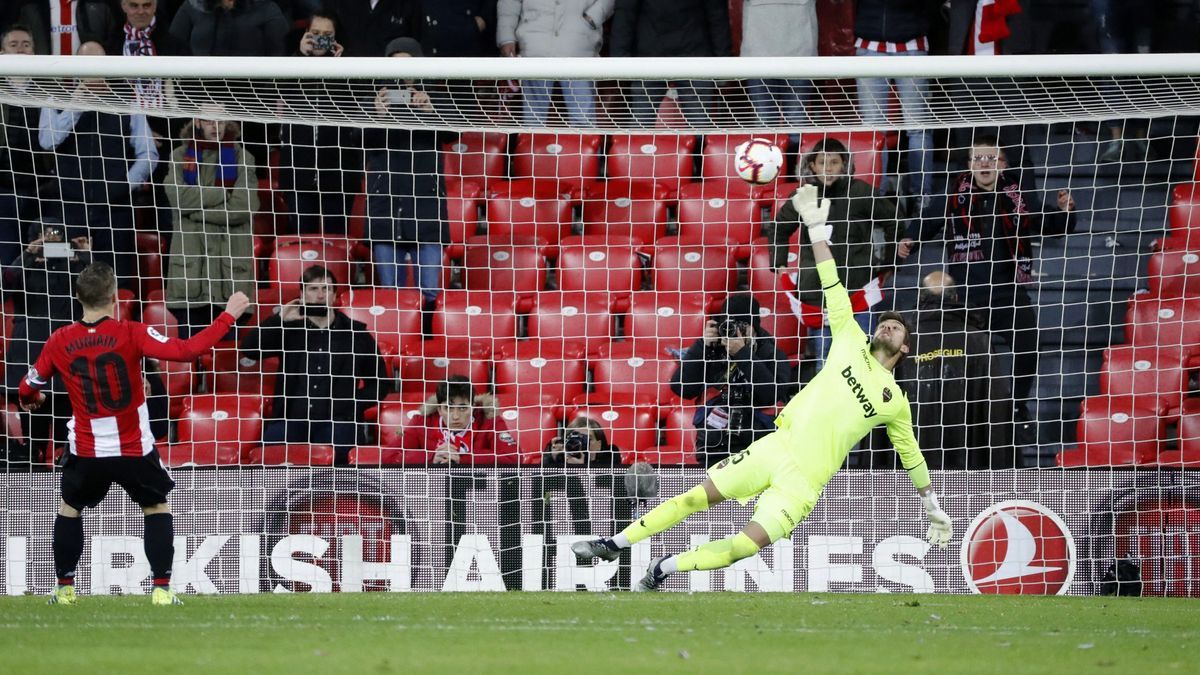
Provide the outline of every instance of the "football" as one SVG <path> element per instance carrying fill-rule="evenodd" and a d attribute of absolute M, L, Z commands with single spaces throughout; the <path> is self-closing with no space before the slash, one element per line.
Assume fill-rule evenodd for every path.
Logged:
<path fill-rule="evenodd" d="M 741 144 L 735 149 L 734 158 L 735 170 L 742 179 L 750 183 L 760 185 L 769 183 L 777 177 L 783 165 L 784 158 L 781 150 L 778 146 L 766 139 L 760 138 L 755 138 Z"/>

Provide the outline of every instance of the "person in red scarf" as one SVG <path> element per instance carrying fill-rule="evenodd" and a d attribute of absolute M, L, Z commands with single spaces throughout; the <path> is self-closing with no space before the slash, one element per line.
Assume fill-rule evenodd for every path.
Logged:
<path fill-rule="evenodd" d="M 1027 404 L 1036 377 L 1038 344 L 1037 309 L 1026 288 L 1033 282 L 1032 243 L 1048 236 L 1061 236 L 1074 231 L 1076 224 L 1075 203 L 1068 189 L 1057 190 L 1055 209 L 1033 206 L 1021 191 L 1016 177 L 1005 171 L 1008 162 L 993 135 L 977 136 L 970 149 L 969 170 L 951 178 L 944 219 L 927 219 L 910 227 L 908 237 L 900 241 L 898 255 L 906 258 L 920 242 L 930 240 L 943 230 L 947 257 L 946 270 L 955 280 L 962 280 L 963 297 L 969 307 L 986 309 L 990 330 L 1004 341 L 1013 352 L 1013 386 L 1015 419 L 1023 424 L 1031 419 Z"/>
<path fill-rule="evenodd" d="M 239 291 L 254 299 L 256 285 L 253 247 L 252 214 L 259 207 L 253 160 L 239 139 L 239 127 L 236 123 L 220 120 L 220 110 L 214 108 L 206 119 L 198 119 L 184 131 L 184 141 L 172 153 L 170 170 L 164 186 L 169 201 L 175 211 L 166 278 L 165 301 L 179 321 L 181 335 L 189 335 L 193 325 L 197 330 L 209 324 L 220 308 L 221 299 Z"/>
<path fill-rule="evenodd" d="M 439 384 L 435 393 L 436 408 L 416 419 L 405 430 L 402 440 L 402 463 L 411 466 L 452 466 L 461 465 L 484 466 L 517 464 L 519 459 L 518 448 L 505 423 L 495 417 L 491 406 L 482 401 L 477 405 L 472 385 L 468 378 L 456 375 Z"/>

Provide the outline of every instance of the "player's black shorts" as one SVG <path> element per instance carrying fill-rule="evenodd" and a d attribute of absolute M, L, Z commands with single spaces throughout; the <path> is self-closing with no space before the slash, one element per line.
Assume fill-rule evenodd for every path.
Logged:
<path fill-rule="evenodd" d="M 120 485 L 134 502 L 143 508 L 165 503 L 175 483 L 162 463 L 158 452 L 155 450 L 141 457 L 117 457 L 89 458 L 68 454 L 63 468 L 61 480 L 61 497 L 66 504 L 77 510 L 96 506 L 104 499 L 113 483 Z"/>

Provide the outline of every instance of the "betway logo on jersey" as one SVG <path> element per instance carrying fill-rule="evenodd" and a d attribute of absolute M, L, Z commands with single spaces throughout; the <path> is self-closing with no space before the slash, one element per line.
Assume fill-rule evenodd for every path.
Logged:
<path fill-rule="evenodd" d="M 996 504 L 979 514 L 966 530 L 960 551 L 962 571 L 967 584 L 974 592 L 986 594 L 1014 594 L 1047 595 L 1066 594 L 1074 576 L 1076 554 L 1074 540 L 1067 526 L 1057 514 L 1036 502 L 1024 500 L 1010 500 Z"/>
<path fill-rule="evenodd" d="M 851 392 L 862 407 L 864 418 L 870 418 L 878 414 L 875 408 L 866 395 L 864 385 L 854 377 L 850 366 L 848 366 L 840 373 L 850 388 Z"/>

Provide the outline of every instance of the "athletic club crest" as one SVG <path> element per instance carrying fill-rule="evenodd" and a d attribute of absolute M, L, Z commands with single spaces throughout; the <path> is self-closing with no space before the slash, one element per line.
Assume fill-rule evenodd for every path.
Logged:
<path fill-rule="evenodd" d="M 889 387 L 884 387 L 882 393 L 882 399 L 885 404 L 891 401 L 893 397 L 893 393 Z"/>

